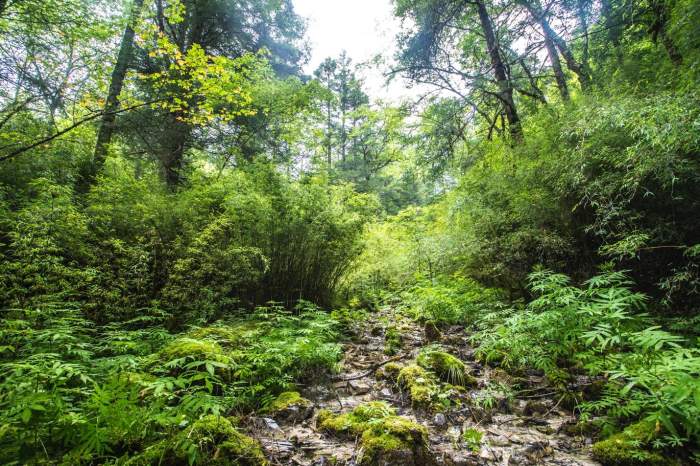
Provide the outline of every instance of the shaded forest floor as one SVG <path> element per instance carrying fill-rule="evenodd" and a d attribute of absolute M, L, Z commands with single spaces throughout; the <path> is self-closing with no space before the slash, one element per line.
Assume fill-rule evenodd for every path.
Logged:
<path fill-rule="evenodd" d="M 292 396 L 268 416 L 248 418 L 245 422 L 248 432 L 260 441 L 271 463 L 279 465 L 372 464 L 519 465 L 523 464 L 588 465 L 600 464 L 589 458 L 591 438 L 582 432 L 571 410 L 563 407 L 565 400 L 559 397 L 544 377 L 534 372 L 514 377 L 499 369 L 486 366 L 476 361 L 465 329 L 455 325 L 441 332 L 421 325 L 401 315 L 390 306 L 385 307 L 354 324 L 353 337 L 345 346 L 340 373 L 330 380 L 316 381 L 301 387 L 301 400 Z M 366 406 L 383 407 L 415 424 L 417 429 L 425 428 L 424 447 L 418 437 L 408 439 L 406 452 L 377 451 L 354 425 L 358 418 L 353 416 Z M 454 385 L 439 380 L 439 370 L 422 372 L 415 360 L 432 351 L 452 354 L 465 364 L 467 377 Z M 417 371 L 417 377 L 411 379 L 406 374 Z M 381 420 L 368 419 L 369 426 Z M 427 386 L 429 395 L 420 389 Z"/>

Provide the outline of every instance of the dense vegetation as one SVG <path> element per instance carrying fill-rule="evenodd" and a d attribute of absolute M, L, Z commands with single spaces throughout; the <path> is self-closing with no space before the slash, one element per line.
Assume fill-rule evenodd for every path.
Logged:
<path fill-rule="evenodd" d="M 411 319 L 437 327 L 464 325 L 480 361 L 516 374 L 534 370 L 544 374 L 564 405 L 598 429 L 593 455 L 606 464 L 658 464 L 662 460 L 688 462 L 700 459 L 700 109 L 700 2 L 695 0 L 595 1 L 394 0 L 395 15 L 403 21 L 395 61 L 388 73 L 432 89 L 417 102 L 387 103 L 369 97 L 358 69 L 346 55 L 325 60 L 312 76 L 305 76 L 304 23 L 288 0 L 135 0 L 118 4 L 100 0 L 0 1 L 0 463 L 7 464 L 264 464 L 262 452 L 231 417 L 267 410 L 276 397 L 310 380 L 329 378 L 340 360 L 342 335 L 387 302 Z M 363 421 L 359 436 L 397 420 L 391 407 Z M 387 435 L 423 435 L 422 426 L 392 426 Z M 327 413 L 325 430 L 341 431 Z M 583 389 L 572 382 L 582 375 L 591 381 Z M 421 366 L 430 358 L 430 347 L 418 359 Z"/>

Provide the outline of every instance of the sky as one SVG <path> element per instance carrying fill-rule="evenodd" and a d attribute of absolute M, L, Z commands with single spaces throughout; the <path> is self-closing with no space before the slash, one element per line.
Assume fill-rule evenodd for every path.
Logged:
<path fill-rule="evenodd" d="M 311 58 L 304 71 L 310 75 L 326 57 L 337 57 L 344 49 L 356 65 L 369 61 L 379 54 L 390 61 L 396 49 L 395 38 L 400 29 L 400 20 L 393 15 L 393 8 L 391 0 L 293 0 L 297 13 L 307 20 L 307 38 L 311 47 Z M 366 89 L 373 98 L 396 102 L 404 98 L 414 97 L 417 91 L 408 87 L 406 82 L 401 79 L 396 79 L 387 87 L 384 82 L 383 70 L 372 68 L 362 70 Z"/>

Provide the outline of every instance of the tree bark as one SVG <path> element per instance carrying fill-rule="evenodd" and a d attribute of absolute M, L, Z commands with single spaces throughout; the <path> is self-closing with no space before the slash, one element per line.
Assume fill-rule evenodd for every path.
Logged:
<path fill-rule="evenodd" d="M 578 76 L 582 91 L 586 92 L 590 87 L 590 70 L 585 62 L 578 62 L 574 57 L 573 53 L 564 39 L 552 28 L 547 19 L 545 13 L 541 10 L 540 6 L 529 1 L 525 1 L 523 4 L 526 8 L 534 20 L 540 24 L 546 37 L 554 44 L 561 54 L 565 61 L 568 68 Z"/>
<path fill-rule="evenodd" d="M 673 65 L 677 67 L 683 64 L 683 57 L 672 39 L 668 34 L 667 28 L 668 16 L 667 8 L 663 2 L 658 0 L 656 0 L 651 3 L 651 7 L 654 15 L 654 21 L 650 27 L 650 31 L 652 35 L 652 39 L 656 42 L 660 39 Z"/>
<path fill-rule="evenodd" d="M 486 43 L 496 81 L 499 88 L 499 96 L 504 105 L 504 109 L 508 123 L 510 133 L 514 140 L 522 139 L 522 128 L 513 97 L 513 88 L 508 77 L 506 67 L 502 59 L 491 19 L 485 4 L 482 0 L 477 0 L 476 4 L 481 25 L 486 41 Z"/>
<path fill-rule="evenodd" d="M 163 178 L 170 190 L 175 190 L 182 180 L 182 169 L 184 165 L 184 158 L 192 130 L 190 124 L 183 120 L 183 116 L 176 112 L 168 114 L 164 136 L 163 151 L 160 157 Z"/>
<path fill-rule="evenodd" d="M 130 17 L 123 34 L 116 63 L 112 73 L 109 89 L 95 146 L 92 164 L 84 181 L 87 186 L 91 185 L 104 164 L 107 155 L 108 147 L 111 142 L 115 127 L 116 111 L 119 107 L 119 98 L 127 72 L 131 63 L 133 51 L 134 28 L 143 7 L 144 0 L 134 0 Z"/>
<path fill-rule="evenodd" d="M 558 52 L 556 46 L 550 37 L 545 34 L 544 37 L 544 43 L 547 50 L 548 56 L 555 78 L 556 83 L 563 101 L 570 101 L 570 96 L 568 86 L 561 64 Z M 545 28 L 542 26 L 543 32 Z"/>

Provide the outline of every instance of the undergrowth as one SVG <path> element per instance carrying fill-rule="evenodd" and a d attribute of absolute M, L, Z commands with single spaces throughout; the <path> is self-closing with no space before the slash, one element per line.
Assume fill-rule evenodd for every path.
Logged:
<path fill-rule="evenodd" d="M 606 271 L 585 282 L 582 287 L 573 286 L 567 276 L 539 269 L 530 275 L 530 288 L 537 297 L 522 309 L 505 309 L 487 314 L 476 323 L 477 331 L 472 338 L 478 345 L 477 356 L 485 361 L 515 371 L 530 368 L 541 369 L 553 385 L 563 391 L 574 381 L 575 374 L 604 377 L 605 385 L 601 397 L 579 397 L 577 408 L 584 418 L 603 415 L 603 433 L 610 434 L 635 421 L 642 420 L 653 426 L 656 434 L 650 446 L 657 449 L 697 446 L 700 439 L 700 354 L 696 340 L 671 333 L 663 329 L 645 312 L 648 300 L 645 295 L 632 291 L 633 284 L 623 272 Z"/>
<path fill-rule="evenodd" d="M 124 323 L 99 327 L 82 317 L 80 308 L 62 303 L 50 303 L 36 309 L 14 309 L 6 311 L 0 323 L 0 456 L 6 464 L 55 463 L 76 464 L 120 462 L 138 458 L 152 450 L 177 452 L 184 431 L 206 416 L 220 418 L 257 409 L 311 374 L 327 374 L 334 370 L 340 356 L 337 322 L 311 304 L 302 301 L 293 312 L 274 304 L 259 308 L 247 316 L 174 335 L 160 328 L 164 316 L 145 317 Z M 191 440 L 182 454 L 190 464 L 207 464 L 216 446 Z M 229 426 L 226 438 L 250 442 L 240 434 L 233 435 Z"/>

